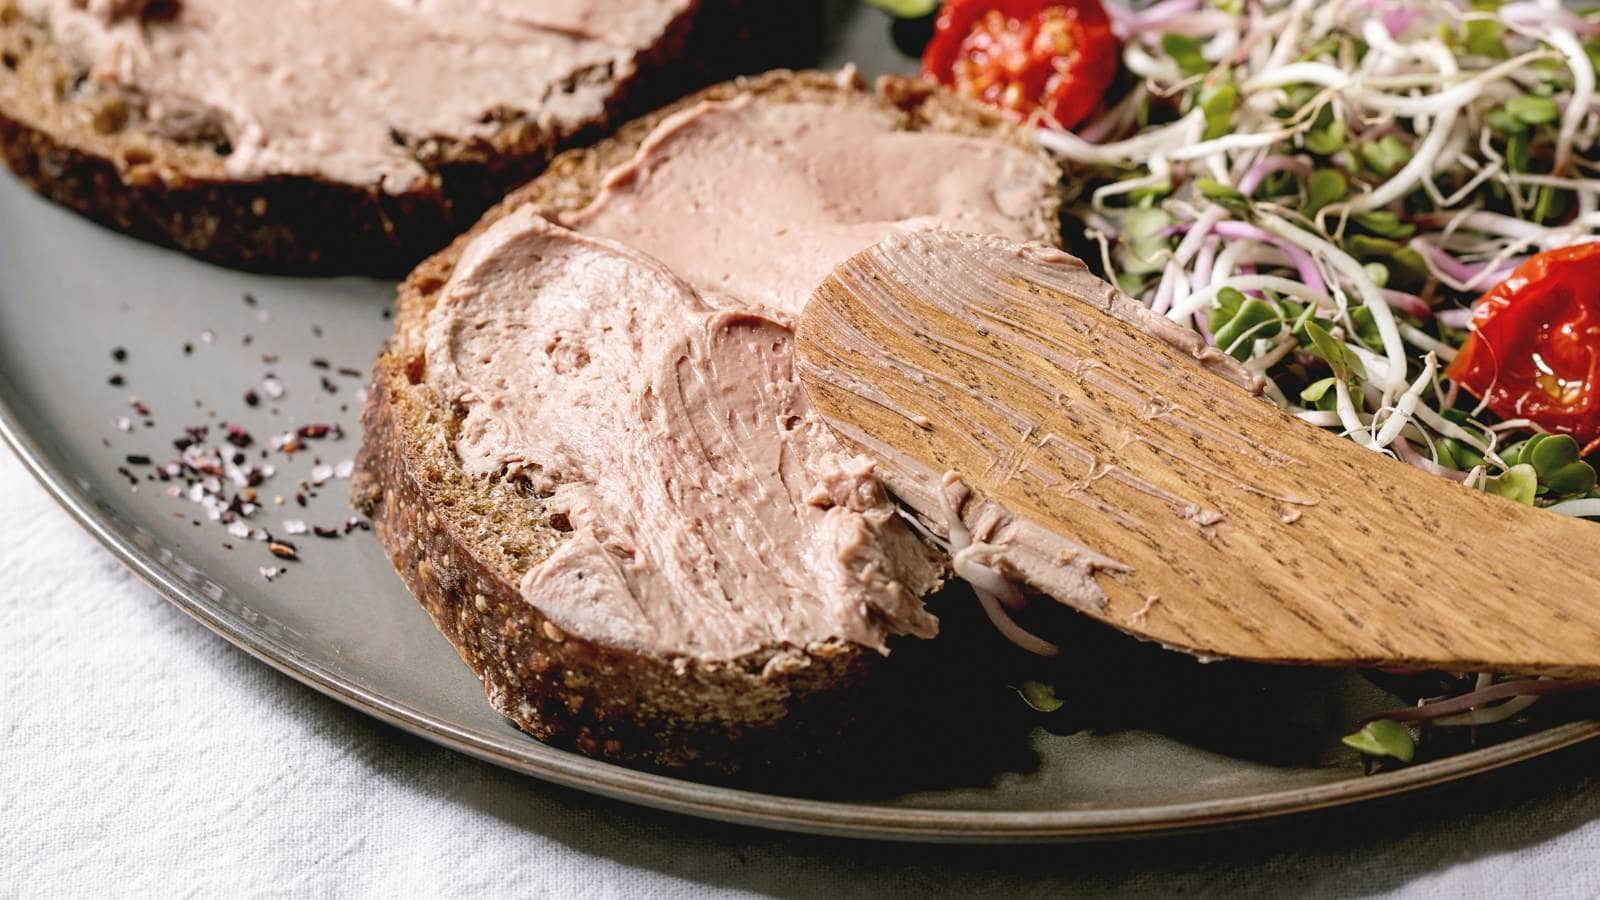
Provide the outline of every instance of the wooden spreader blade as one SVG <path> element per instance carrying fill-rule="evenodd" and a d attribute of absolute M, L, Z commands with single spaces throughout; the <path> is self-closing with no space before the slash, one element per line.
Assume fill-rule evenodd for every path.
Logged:
<path fill-rule="evenodd" d="M 999 503 L 1014 516 L 1118 562 L 1092 576 L 1108 602 L 1084 611 L 1127 632 L 1193 653 L 1265 662 L 1600 676 L 1600 526 L 1472 490 L 1292 418 L 1248 389 L 1249 373 L 1183 329 L 1147 311 L 1058 251 L 947 231 L 890 238 L 848 260 L 818 289 L 802 317 L 796 341 L 799 371 L 814 403 L 847 446 L 876 458 L 889 487 L 934 525 L 943 521 L 936 488 L 940 474 L 956 471 L 977 496 Z"/>

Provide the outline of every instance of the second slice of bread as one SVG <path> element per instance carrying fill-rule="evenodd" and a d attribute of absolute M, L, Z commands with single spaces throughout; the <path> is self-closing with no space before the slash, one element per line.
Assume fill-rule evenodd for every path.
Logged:
<path fill-rule="evenodd" d="M 638 54 L 631 76 L 617 82 L 602 118 L 554 130 L 534 107 L 504 121 L 489 140 L 431 141 L 410 150 L 431 175 L 423 187 L 400 194 L 311 176 L 237 178 L 226 171 L 226 142 L 220 134 L 198 134 L 179 139 L 153 132 L 138 121 L 131 97 L 97 84 L 53 43 L 48 29 L 24 16 L 17 0 L 0 0 L 0 158 L 32 189 L 111 227 L 230 267 L 300 274 L 350 273 L 399 276 L 475 222 L 487 207 L 542 170 L 556 152 L 592 141 L 625 119 L 712 81 L 759 68 L 810 63 L 820 37 L 820 3 L 759 0 L 697 0 L 678 16 L 655 44 Z"/>

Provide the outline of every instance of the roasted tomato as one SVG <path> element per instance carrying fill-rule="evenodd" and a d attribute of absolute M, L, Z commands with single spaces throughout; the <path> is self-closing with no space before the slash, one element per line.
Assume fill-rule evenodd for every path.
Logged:
<path fill-rule="evenodd" d="M 1046 117 L 1066 129 L 1079 124 L 1100 102 L 1118 70 L 1120 51 L 1101 0 L 949 0 L 937 18 L 934 36 L 923 54 L 922 73 L 967 95 L 1012 112 L 1021 118 Z"/>
<path fill-rule="evenodd" d="M 1547 251 L 1531 258 L 1474 304 L 1472 333 L 1446 371 L 1447 376 L 1486 403 L 1499 417 L 1526 418 L 1551 432 L 1571 434 L 1590 452 L 1600 446 L 1600 241 Z"/>

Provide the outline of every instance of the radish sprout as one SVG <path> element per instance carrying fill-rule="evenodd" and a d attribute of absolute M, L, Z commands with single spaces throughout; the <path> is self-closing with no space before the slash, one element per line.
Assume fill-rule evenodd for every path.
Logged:
<path fill-rule="evenodd" d="M 1069 208 L 1097 244 L 1100 272 L 1124 291 L 1262 375 L 1266 396 L 1297 418 L 1467 488 L 1494 491 L 1570 516 L 1600 520 L 1600 497 L 1592 478 L 1543 472 L 1531 497 L 1523 449 L 1544 438 L 1526 419 L 1496 420 L 1441 373 L 1472 328 L 1472 303 L 1536 252 L 1600 238 L 1600 111 L 1595 62 L 1600 59 L 1600 13 L 1565 10 L 1557 0 L 1166 0 L 1141 12 L 1106 0 L 1136 84 L 1080 133 L 1042 130 L 1038 140 L 1068 171 Z M 1405 728 L 1486 725 L 1518 717 L 1543 694 L 1600 687 L 1600 682 L 1500 680 L 1484 675 L 1475 687 L 1387 714 L 1345 742 L 1370 754 L 1397 756 L 1367 731 L 1377 729 L 1410 749 Z M 1005 616 L 1002 586 L 984 577 L 993 553 L 977 543 L 957 553 L 998 626 L 1021 645 L 1037 642 Z M 1562 454 L 1545 452 L 1531 458 L 1576 466 Z"/>
<path fill-rule="evenodd" d="M 1600 237 L 1600 107 L 1594 60 L 1600 60 L 1600 13 L 1566 10 L 1555 0 L 1166 0 L 1141 11 L 1107 0 L 1135 84 L 1079 133 L 1042 129 L 1039 140 L 1068 170 L 1069 214 L 1085 221 L 1104 275 L 1153 310 L 1195 331 L 1264 377 L 1267 396 L 1296 416 L 1423 470 L 1484 489 L 1507 471 L 1500 450 L 1537 429 L 1529 423 L 1499 423 L 1441 375 L 1471 328 L 1470 304 L 1536 252 Z M 1542 488 L 1533 502 L 1569 514 L 1594 517 L 1600 494 L 1564 495 Z M 1273 319 L 1252 303 L 1249 320 L 1229 320 L 1244 298 L 1269 304 Z"/>

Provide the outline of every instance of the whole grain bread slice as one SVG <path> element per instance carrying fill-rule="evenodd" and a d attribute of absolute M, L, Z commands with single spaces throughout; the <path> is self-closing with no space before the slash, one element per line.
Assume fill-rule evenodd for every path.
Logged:
<path fill-rule="evenodd" d="M 458 414 L 425 383 L 424 324 L 465 246 L 508 212 L 531 203 L 550 216 L 587 205 L 607 171 L 631 158 L 662 118 L 695 103 L 747 95 L 762 103 L 800 102 L 871 106 L 895 111 L 903 128 L 985 136 L 1039 152 L 1030 137 L 1010 121 L 924 82 L 887 78 L 869 91 L 851 74 L 779 72 L 718 85 L 622 127 L 615 136 L 591 148 L 563 154 L 538 178 L 489 211 L 478 225 L 417 268 L 399 288 L 393 335 L 378 359 L 363 418 L 365 432 L 354 484 L 354 503 L 372 517 L 379 537 L 404 581 L 482 682 L 492 706 L 535 737 L 591 755 L 636 766 L 715 773 L 748 769 L 822 749 L 849 730 L 861 706 L 855 694 L 884 663 L 878 653 L 843 641 L 812 648 L 809 665 L 763 672 L 775 648 L 725 664 L 701 664 L 631 651 L 565 633 L 524 600 L 517 587 L 522 574 L 550 555 L 565 535 L 547 516 L 542 501 L 518 482 L 464 474 L 452 445 Z M 1054 196 L 1037 211 L 1037 235 L 1059 240 Z"/>
<path fill-rule="evenodd" d="M 432 176 L 418 189 L 394 196 L 372 187 L 303 176 L 239 179 L 226 172 L 227 140 L 220 134 L 163 135 L 140 125 L 136 104 L 121 92 L 97 85 L 53 43 L 46 28 L 22 14 L 18 0 L 0 0 L 0 156 L 20 179 L 41 194 L 109 226 L 219 264 L 252 270 L 302 274 L 350 273 L 400 276 L 478 219 L 486 208 L 539 172 L 558 151 L 591 142 L 630 117 L 713 81 L 777 65 L 806 65 L 815 59 L 821 35 L 821 3 L 760 0 L 696 0 L 670 24 L 658 42 L 638 55 L 632 76 L 617 82 L 602 117 L 558 130 L 541 124 L 537 109 L 505 119 L 490 139 L 456 143 L 430 139 L 408 149 Z"/>

